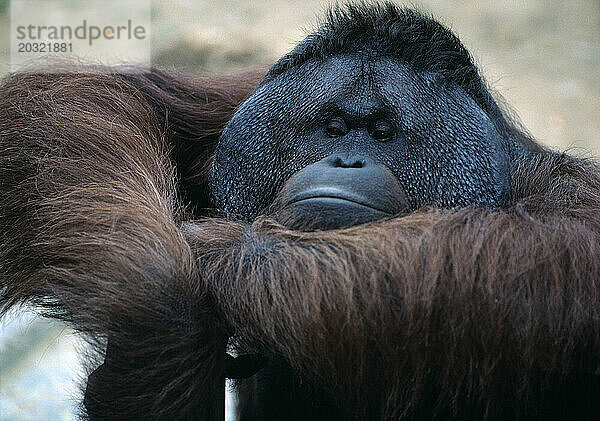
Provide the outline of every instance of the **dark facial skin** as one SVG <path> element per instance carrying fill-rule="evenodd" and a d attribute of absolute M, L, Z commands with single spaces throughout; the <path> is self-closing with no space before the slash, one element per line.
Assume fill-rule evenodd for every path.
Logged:
<path fill-rule="evenodd" d="M 269 209 L 286 208 L 300 220 L 311 221 L 313 228 L 329 229 L 407 213 L 427 204 L 445 208 L 471 206 L 494 208 L 506 207 L 510 200 L 510 182 L 506 146 L 488 117 L 464 91 L 454 83 L 441 81 L 432 73 L 417 73 L 403 64 L 388 58 L 368 58 L 363 52 L 352 55 L 334 56 L 324 60 L 311 60 L 286 72 L 260 87 L 238 110 L 223 133 L 211 173 L 211 188 L 216 209 L 233 218 L 252 220 Z"/>

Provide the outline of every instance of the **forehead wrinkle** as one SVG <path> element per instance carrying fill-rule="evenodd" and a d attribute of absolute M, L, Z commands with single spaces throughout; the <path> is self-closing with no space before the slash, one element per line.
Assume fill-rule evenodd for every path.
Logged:
<path fill-rule="evenodd" d="M 361 73 L 357 63 L 353 60 L 349 60 L 349 56 L 333 56 L 324 61 L 312 60 L 302 65 L 283 74 L 283 77 L 274 80 L 279 80 L 285 90 L 292 88 L 293 92 L 288 92 L 285 97 L 279 98 L 286 101 L 295 100 L 301 100 L 305 104 L 308 102 L 327 102 L 354 89 L 357 83 L 357 78 Z"/>
<path fill-rule="evenodd" d="M 407 64 L 388 58 L 381 58 L 372 64 L 374 68 L 373 76 L 378 87 L 382 100 L 387 108 L 395 114 L 396 120 L 401 126 L 417 124 L 428 119 L 436 114 L 440 105 L 439 101 L 442 88 L 436 81 L 435 75 L 430 73 L 417 71 Z"/>
<path fill-rule="evenodd" d="M 381 110 L 383 106 L 381 91 L 377 86 L 372 74 L 373 70 L 371 59 L 362 54 L 344 54 L 331 57 L 327 61 L 337 61 L 345 63 L 345 68 L 341 69 L 343 73 L 343 79 L 349 82 L 342 85 L 334 86 L 332 92 L 336 92 L 330 98 L 333 106 L 339 110 L 337 111 L 345 114 L 350 118 L 360 119 Z M 328 71 L 325 67 L 321 71 Z M 327 67 L 327 63 L 323 64 Z"/>

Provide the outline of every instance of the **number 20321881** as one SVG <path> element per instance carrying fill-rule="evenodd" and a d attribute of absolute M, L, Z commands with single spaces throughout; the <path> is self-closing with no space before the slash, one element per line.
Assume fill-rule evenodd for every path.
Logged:
<path fill-rule="evenodd" d="M 42 53 L 65 52 L 72 53 L 72 43 L 60 43 L 56 42 L 40 43 L 35 42 L 33 43 L 19 43 L 17 52 L 37 52 Z"/>

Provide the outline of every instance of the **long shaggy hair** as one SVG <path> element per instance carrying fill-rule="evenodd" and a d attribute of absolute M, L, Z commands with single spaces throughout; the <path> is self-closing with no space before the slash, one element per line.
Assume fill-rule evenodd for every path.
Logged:
<path fill-rule="evenodd" d="M 600 174 L 597 166 L 563 155 L 549 153 L 540 155 L 516 169 L 513 178 L 517 204 L 507 212 L 466 209 L 447 211 L 424 209 L 408 216 L 332 232 L 307 233 L 290 230 L 272 220 L 262 219 L 250 225 L 208 219 L 194 226 L 186 236 L 199 262 L 201 277 L 220 306 L 232 332 L 236 333 L 240 352 L 259 352 L 260 348 L 278 351 L 311 383 L 321 386 L 356 419 L 445 418 L 470 419 L 569 418 L 598 407 L 600 355 Z"/>
<path fill-rule="evenodd" d="M 106 343 L 118 351 L 90 376 L 86 404 L 89 416 L 96 419 L 143 417 L 207 418 L 220 416 L 216 403 L 223 391 L 227 341 L 231 336 L 239 353 L 253 353 L 268 349 L 283 356 L 306 382 L 327 393 L 351 419 L 445 418 L 474 419 L 589 417 L 600 410 L 600 169 L 596 164 L 536 147 L 529 158 L 511 170 L 514 205 L 506 210 L 424 208 L 410 215 L 322 233 L 291 230 L 274 213 L 250 223 L 200 217 L 209 206 L 205 178 L 220 133 L 239 103 L 254 89 L 262 72 L 227 78 L 199 80 L 155 70 L 146 74 L 80 70 L 76 73 L 25 73 L 8 76 L 0 86 L 0 302 L 3 311 L 17 304 L 34 304 L 44 315 L 62 319 L 86 336 L 101 356 Z M 188 201 L 197 204 L 195 209 L 183 207 Z"/>

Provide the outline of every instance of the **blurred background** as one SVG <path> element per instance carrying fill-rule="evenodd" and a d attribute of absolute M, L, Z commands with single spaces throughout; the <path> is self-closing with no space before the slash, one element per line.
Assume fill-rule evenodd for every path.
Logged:
<path fill-rule="evenodd" d="M 545 0 L 511 1 L 489 0 L 465 1 L 431 0 L 419 2 L 396 2 L 431 13 L 452 29 L 473 54 L 490 86 L 506 100 L 532 135 L 546 145 L 581 156 L 600 158 L 600 0 Z M 311 30 L 329 1 L 316 0 L 272 0 L 152 1 L 152 64 L 192 74 L 228 73 L 272 63 Z M 52 420 L 73 419 L 76 410 L 77 384 L 81 373 L 74 350 L 80 345 L 70 331 L 60 324 L 35 318 L 29 311 L 10 314 L 0 321 L 0 420 Z M 9 71 L 9 0 L 0 0 L 0 76 Z"/>

